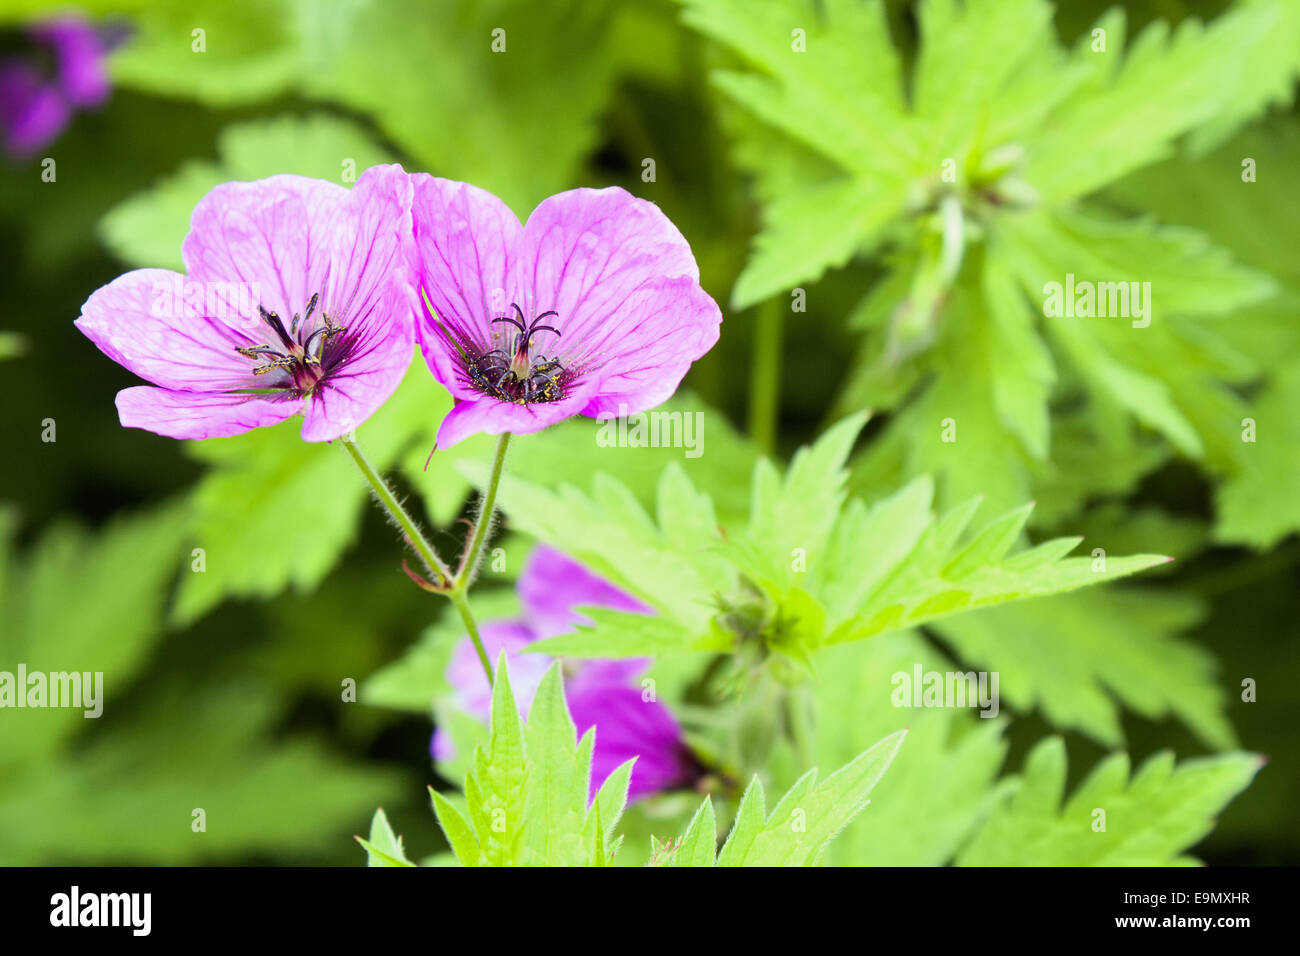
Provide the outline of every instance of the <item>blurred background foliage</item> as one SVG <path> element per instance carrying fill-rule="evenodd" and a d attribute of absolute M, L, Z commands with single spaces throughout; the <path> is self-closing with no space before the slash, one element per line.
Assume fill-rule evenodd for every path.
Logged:
<path fill-rule="evenodd" d="M 1136 584 L 975 613 L 859 647 L 815 691 L 823 707 L 862 713 L 851 739 L 822 740 L 817 757 L 832 767 L 899 725 L 877 688 L 902 661 L 1001 669 L 1006 722 L 939 710 L 907 715 L 915 730 L 872 807 L 846 834 L 837 862 L 947 862 L 1035 744 L 1056 732 L 1068 743 L 1070 788 L 1107 752 L 1205 754 L 1238 745 L 1274 760 L 1196 852 L 1210 863 L 1295 863 L 1300 857 L 1295 727 L 1300 444 L 1300 194 L 1293 183 L 1300 138 L 1293 102 L 1300 20 L 1297 3 L 1161 0 L 915 4 L 892 0 L 877 23 L 856 3 L 629 0 L 198 0 L 81 3 L 97 23 L 127 31 L 112 59 L 113 97 L 43 152 L 57 161 L 57 181 L 42 182 L 39 159 L 9 160 L 0 179 L 0 231 L 7 254 L 0 303 L 3 468 L 0 489 L 0 666 L 105 671 L 107 704 L 98 722 L 31 711 L 0 714 L 0 861 L 7 863 L 359 863 L 354 834 L 381 803 L 416 856 L 441 847 L 423 785 L 445 786 L 428 761 L 429 698 L 453 624 L 400 573 L 398 547 L 339 449 L 300 443 L 295 423 L 210 443 L 177 443 L 118 426 L 112 395 L 134 379 L 87 343 L 71 325 L 88 293 L 132 266 L 176 267 L 193 203 L 217 182 L 291 172 L 331 179 L 389 160 L 494 190 L 522 217 L 547 194 L 578 185 L 620 185 L 658 203 L 688 238 L 726 318 L 721 343 L 692 370 L 677 405 L 708 411 L 705 456 L 684 462 L 674 450 L 596 449 L 593 423 L 577 420 L 515 445 L 509 468 L 537 483 L 589 485 L 596 471 L 611 471 L 648 503 L 663 465 L 676 460 L 716 502 L 721 522 L 746 511 L 750 466 L 762 451 L 785 457 L 846 409 L 877 410 L 853 463 L 853 490 L 874 499 L 918 472 L 935 472 L 944 503 L 982 492 L 992 513 L 1037 499 L 1031 535 L 1078 534 L 1112 554 L 1159 550 L 1179 560 Z M 480 440 L 425 460 L 448 399 L 420 366 L 361 435 L 373 460 L 423 500 L 445 554 L 456 550 Z M 1036 317 L 1033 278 L 1070 271 L 1153 281 L 1161 318 L 1143 339 L 1116 325 L 1089 338 Z M 1023 175 L 1040 216 L 966 207 L 967 244 L 959 273 L 942 276 L 931 211 L 939 157 L 961 156 L 965 202 Z M 506 610 L 527 541 L 506 535 L 504 571 L 485 575 L 482 608 Z M 641 806 L 628 827 L 675 832 L 695 800 L 671 795 Z M 1100 21 L 1126 65 L 1092 68 L 1077 51 Z M 1 5 L 9 29 L 60 8 L 10 0 Z M 807 59 L 776 61 L 793 25 L 808 25 Z M 998 133 L 1026 147 L 990 172 Z M 933 440 L 949 413 L 964 429 L 953 446 Z M 361 703 L 340 703 L 345 680 L 363 685 Z M 1259 681 L 1258 703 L 1240 702 L 1245 677 Z M 790 313 L 789 289 L 804 289 L 807 311 Z M 1257 161 L 1258 181 L 1242 184 L 1241 158 Z M 1245 417 L 1257 421 L 1257 443 L 1238 440 Z M 206 810 L 207 833 L 191 833 L 191 810 Z M 191 51 L 193 29 L 205 30 L 205 53 Z"/>

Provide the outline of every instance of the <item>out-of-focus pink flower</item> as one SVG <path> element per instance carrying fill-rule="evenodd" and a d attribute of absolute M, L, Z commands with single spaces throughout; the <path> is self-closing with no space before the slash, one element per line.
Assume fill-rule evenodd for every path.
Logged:
<path fill-rule="evenodd" d="M 75 110 L 98 106 L 108 97 L 109 85 L 105 62 L 107 47 L 100 33 L 85 20 L 74 16 L 65 16 L 33 25 L 26 33 L 32 44 L 29 53 L 15 55 L 0 62 L 0 135 L 7 151 L 16 155 L 31 154 L 56 139 L 69 122 Z"/>
<path fill-rule="evenodd" d="M 475 433 L 532 433 L 575 414 L 604 418 L 636 413 L 661 404 L 674 393 L 690 365 L 716 344 L 722 315 L 716 303 L 700 286 L 698 268 L 687 241 L 656 205 L 616 188 L 571 190 L 548 198 L 535 209 L 524 226 L 497 197 L 472 185 L 415 174 L 413 260 L 424 298 L 417 332 L 429 367 L 457 401 L 439 430 L 438 447 L 448 447 Z"/>
<path fill-rule="evenodd" d="M 681 729 L 668 709 L 656 700 L 646 700 L 636 682 L 650 664 L 644 658 L 612 661 L 578 661 L 566 669 L 565 695 L 579 736 L 594 725 L 596 733 L 592 764 L 591 791 L 593 795 L 619 765 L 636 757 L 629 787 L 629 799 L 688 784 L 699 772 L 698 764 L 683 741 Z M 545 655 L 520 653 L 531 642 L 564 633 L 586 620 L 577 607 L 602 607 L 637 613 L 652 613 L 650 608 L 549 546 L 539 546 L 531 555 L 517 586 L 523 608 L 522 620 L 488 622 L 479 629 L 486 651 L 494 661 L 504 648 L 510 667 L 511 686 L 525 715 L 541 680 L 553 660 Z M 446 674 L 458 708 L 487 722 L 492 697 L 472 643 L 467 636 L 457 645 Z M 430 748 L 435 759 L 448 760 L 455 754 L 446 731 L 436 730 Z"/>
<path fill-rule="evenodd" d="M 129 272 L 90 295 L 76 324 L 107 356 L 154 385 L 126 388 L 116 396 L 121 423 L 175 438 L 202 438 L 233 435 L 303 413 L 302 438 L 308 441 L 330 441 L 359 426 L 394 392 L 409 364 L 413 348 L 415 292 L 401 248 L 410 229 L 410 179 L 398 165 L 367 169 L 351 191 L 331 182 L 287 175 L 217 186 L 196 206 L 182 250 L 187 276 L 155 268 Z"/>

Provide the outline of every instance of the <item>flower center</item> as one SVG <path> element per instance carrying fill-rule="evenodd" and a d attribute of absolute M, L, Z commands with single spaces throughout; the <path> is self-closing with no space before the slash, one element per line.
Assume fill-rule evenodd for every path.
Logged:
<path fill-rule="evenodd" d="M 314 293 L 301 316 L 295 313 L 287 328 L 276 312 L 272 312 L 259 305 L 258 312 L 262 320 L 276 334 L 276 343 L 247 347 L 237 347 L 236 351 L 258 363 L 251 371 L 259 376 L 275 373 L 282 387 L 293 389 L 308 396 L 340 358 L 341 336 L 347 329 L 336 324 L 323 310 L 320 314 L 320 322 L 313 326 L 312 317 L 318 303 L 319 293 Z"/>
<path fill-rule="evenodd" d="M 495 318 L 492 324 L 503 323 L 516 327 L 510 349 L 497 348 L 466 359 L 466 372 L 476 388 L 503 401 L 519 404 L 554 402 L 563 397 L 567 374 L 558 357 L 547 358 L 540 354 L 533 356 L 530 351 L 531 338 L 540 331 L 549 331 L 559 336 L 559 330 L 552 326 L 541 324 L 542 320 L 558 314 L 553 311 L 544 312 L 527 322 L 520 306 L 511 303 L 518 316 Z"/>

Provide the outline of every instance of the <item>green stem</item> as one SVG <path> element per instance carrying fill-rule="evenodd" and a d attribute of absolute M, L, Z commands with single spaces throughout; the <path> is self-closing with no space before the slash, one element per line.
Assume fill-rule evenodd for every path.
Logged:
<path fill-rule="evenodd" d="M 451 600 L 463 620 L 490 687 L 494 681 L 493 670 L 466 594 L 485 542 L 495 506 L 495 501 L 510 435 L 506 433 L 500 436 L 487 490 L 484 494 L 479 516 L 455 578 L 451 573 L 383 478 L 367 459 L 354 440 L 344 437 L 340 439 L 374 492 L 377 499 L 398 526 L 429 572 L 434 578 L 437 589 Z"/>
<path fill-rule="evenodd" d="M 347 450 L 370 485 L 377 499 L 402 531 L 407 541 L 416 552 L 430 574 L 441 579 L 435 583 L 444 586 L 451 581 L 451 573 L 386 482 L 365 456 L 354 440 L 344 436 L 339 439 L 343 447 Z"/>
<path fill-rule="evenodd" d="M 751 436 L 760 449 L 769 456 L 775 454 L 776 428 L 781 358 L 782 329 L 784 303 L 779 299 L 772 299 L 760 305 L 757 310 L 753 359 L 749 416 L 749 429 Z"/>
<path fill-rule="evenodd" d="M 471 638 L 490 687 L 494 686 L 494 678 L 492 664 L 487 654 L 475 620 L 470 609 L 466 593 L 461 590 L 451 590 L 448 595 L 459 613 Z"/>
<path fill-rule="evenodd" d="M 483 494 L 478 517 L 471 537 L 464 553 L 452 588 L 453 592 L 463 593 L 467 590 L 477 569 L 481 554 L 492 521 L 497 493 L 510 438 L 510 432 L 500 434 L 487 487 Z"/>

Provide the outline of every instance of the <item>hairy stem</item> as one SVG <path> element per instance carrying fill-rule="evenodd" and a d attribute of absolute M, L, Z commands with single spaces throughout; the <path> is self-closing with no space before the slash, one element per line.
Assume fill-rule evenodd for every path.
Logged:
<path fill-rule="evenodd" d="M 494 676 L 491 661 L 486 651 L 479 632 L 476 621 L 469 606 L 467 594 L 462 590 L 448 591 L 448 596 L 458 611 L 474 645 L 478 657 L 487 679 L 489 687 L 494 686 Z"/>
<path fill-rule="evenodd" d="M 510 435 L 506 433 L 500 436 L 488 486 L 483 497 L 479 515 L 455 577 L 441 559 L 383 478 L 368 460 L 354 440 L 346 437 L 340 439 L 370 486 L 377 500 L 397 526 L 435 580 L 432 589 L 447 596 L 459 613 L 471 639 L 489 685 L 493 686 L 494 678 L 492 667 L 468 601 L 467 592 L 482 552 L 495 508 L 495 501 Z"/>
<path fill-rule="evenodd" d="M 353 438 L 344 436 L 338 440 L 348 452 L 369 484 L 378 501 L 402 532 L 407 541 L 420 558 L 429 573 L 439 579 L 434 583 L 444 585 L 452 581 L 449 570 L 384 479 L 368 460 Z"/>
<path fill-rule="evenodd" d="M 500 434 L 487 487 L 483 494 L 478 517 L 462 558 L 452 590 L 461 593 L 467 590 L 476 572 L 481 555 L 492 521 L 498 488 L 510 439 L 510 432 Z"/>

